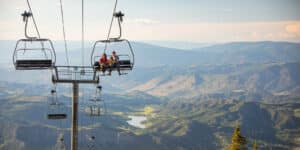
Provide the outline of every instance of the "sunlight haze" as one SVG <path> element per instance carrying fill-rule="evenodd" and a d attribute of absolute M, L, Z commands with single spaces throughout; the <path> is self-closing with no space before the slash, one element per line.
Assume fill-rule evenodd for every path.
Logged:
<path fill-rule="evenodd" d="M 300 0 L 246 0 L 242 1 L 238 0 L 212 0 L 208 1 L 204 0 L 136 0 L 120 0 L 117 9 L 122 10 L 125 14 L 125 20 L 123 26 L 126 37 L 133 40 L 178 41 L 205 42 L 255 41 L 263 41 L 267 40 L 276 41 L 285 41 L 300 42 Z M 85 14 L 86 40 L 92 40 L 103 39 L 107 33 L 114 0 L 91 0 L 85 2 Z M 58 40 L 62 39 L 59 4 L 59 0 L 31 0 L 32 9 L 37 21 L 42 37 L 48 37 L 52 39 Z M 0 39 L 5 40 L 10 40 L 22 37 L 24 25 L 23 25 L 20 14 L 27 9 L 26 0 L 0 0 L 0 8 L 2 12 L 0 15 Z M 81 22 L 81 0 L 63 0 L 66 24 L 67 38 L 70 40 L 80 40 Z"/>

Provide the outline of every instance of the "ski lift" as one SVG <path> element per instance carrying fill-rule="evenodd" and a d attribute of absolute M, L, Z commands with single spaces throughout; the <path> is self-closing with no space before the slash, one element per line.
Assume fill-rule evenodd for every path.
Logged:
<path fill-rule="evenodd" d="M 94 125 L 97 121 L 99 117 L 104 115 L 106 112 L 106 107 L 104 101 L 101 97 L 102 86 L 100 85 L 96 85 L 96 88 L 95 93 L 92 98 L 88 100 L 86 106 L 85 111 L 90 120 L 89 124 L 92 125 Z M 94 131 L 94 126 L 91 127 L 93 128 L 88 129 L 86 136 L 87 142 L 86 141 L 88 149 L 92 150 L 97 149 L 98 149 L 98 146 L 96 142 L 96 135 Z"/>
<path fill-rule="evenodd" d="M 91 117 L 98 117 L 104 115 L 106 112 L 106 108 L 104 100 L 101 98 L 101 94 L 102 86 L 97 86 L 96 93 L 95 91 L 95 96 L 93 98 L 89 99 L 85 109 L 85 112 Z"/>
<path fill-rule="evenodd" d="M 55 64 L 56 60 L 56 56 L 52 41 L 49 39 L 40 38 L 40 35 L 31 11 L 28 12 L 26 11 L 22 14 L 23 20 L 25 23 L 25 36 L 26 38 L 18 40 L 15 47 L 13 55 L 13 62 L 16 70 L 34 70 L 51 69 Z M 29 18 L 32 18 L 36 31 L 38 35 L 37 37 L 31 36 L 28 35 L 28 31 L 27 30 Z"/>
<path fill-rule="evenodd" d="M 91 99 L 89 99 L 87 106 L 86 104 L 85 112 L 91 117 L 99 117 L 105 114 L 106 112 L 105 104 L 103 100 L 100 98 L 95 97 Z"/>
<path fill-rule="evenodd" d="M 66 119 L 67 117 L 66 111 L 65 109 L 65 105 L 61 102 L 59 102 L 57 97 L 57 93 L 55 89 L 51 90 L 51 98 L 49 102 L 49 107 L 47 117 L 50 120 L 55 120 Z"/>
<path fill-rule="evenodd" d="M 122 35 L 122 32 L 121 23 L 123 20 L 124 13 L 120 12 L 114 12 L 112 21 L 113 22 L 114 18 L 116 18 L 118 22 L 119 30 L 119 34 L 117 37 L 111 38 L 109 36 L 111 31 L 112 23 L 111 23 L 110 29 L 109 31 L 108 38 L 105 40 L 99 40 L 95 42 L 93 48 L 91 56 L 91 64 L 97 72 L 98 71 L 103 72 L 103 76 L 106 70 L 109 71 L 109 75 L 111 75 L 110 72 L 114 71 L 118 71 L 119 75 L 123 75 L 127 74 L 127 72 L 132 70 L 134 66 L 134 54 L 133 49 L 130 42 L 126 39 L 121 39 Z M 100 60 L 103 54 L 108 54 L 107 57 L 108 60 L 115 55 L 119 58 L 117 62 L 111 63 L 106 64 L 108 65 L 104 65 L 100 64 Z M 99 48 L 104 50 L 103 51 L 95 50 Z"/>
<path fill-rule="evenodd" d="M 54 150 L 66 150 L 66 145 L 64 139 L 64 135 L 63 134 L 59 134 L 57 140 L 56 144 L 53 149 Z"/>
<path fill-rule="evenodd" d="M 95 142 L 96 137 L 93 135 L 87 135 L 86 137 L 88 142 L 87 143 L 88 149 L 90 149 L 91 150 L 96 148 L 96 140 Z"/>

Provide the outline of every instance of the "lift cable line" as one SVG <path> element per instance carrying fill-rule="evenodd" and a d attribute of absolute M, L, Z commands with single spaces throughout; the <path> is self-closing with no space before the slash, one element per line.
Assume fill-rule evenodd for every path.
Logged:
<path fill-rule="evenodd" d="M 85 39 L 84 34 L 85 36 L 84 31 L 85 33 L 84 26 L 84 0 L 82 0 L 82 13 L 81 11 L 82 15 L 82 19 L 81 17 L 82 21 L 81 19 L 82 30 L 81 37 L 82 35 L 81 39 L 81 43 L 82 57 L 82 66 L 84 66 L 84 47 L 85 49 L 84 41 Z"/>
<path fill-rule="evenodd" d="M 60 6 L 61 18 L 62 26 L 63 36 L 64 42 L 64 46 L 66 57 L 66 61 L 69 67 L 70 63 L 68 49 L 68 47 L 66 37 L 65 25 L 64 16 L 63 5 L 62 0 L 60 0 Z"/>
<path fill-rule="evenodd" d="M 38 36 L 38 38 L 41 38 L 40 33 L 38 29 L 37 24 L 35 20 L 34 15 L 33 15 L 31 6 L 29 0 L 26 0 L 29 10 L 30 15 L 32 18 L 36 32 Z M 25 31 L 25 35 L 27 35 L 26 32 L 27 34 L 27 22 L 26 20 Z M 24 15 L 26 12 L 25 10 Z M 27 36 L 25 37 L 29 38 Z M 22 16 L 24 17 L 23 14 Z"/>
<path fill-rule="evenodd" d="M 109 30 L 108 31 L 106 40 L 109 40 L 112 28 L 114 19 L 114 15 L 116 11 L 118 0 L 115 0 L 114 9 L 113 7 L 112 17 L 110 23 Z M 104 53 L 105 52 L 106 52 L 107 47 L 107 43 L 105 43 Z"/>

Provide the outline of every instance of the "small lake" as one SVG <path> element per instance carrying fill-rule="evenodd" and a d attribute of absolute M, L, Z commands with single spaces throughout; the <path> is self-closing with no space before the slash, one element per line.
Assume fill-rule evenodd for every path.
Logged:
<path fill-rule="evenodd" d="M 147 127 L 143 124 L 142 123 L 142 122 L 147 120 L 148 119 L 144 116 L 127 116 L 131 119 L 127 121 L 127 123 L 135 127 L 140 128 L 144 128 Z"/>

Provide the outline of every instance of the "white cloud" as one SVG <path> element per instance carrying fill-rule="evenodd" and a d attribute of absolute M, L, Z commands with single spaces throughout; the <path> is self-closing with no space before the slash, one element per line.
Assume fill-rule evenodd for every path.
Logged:
<path fill-rule="evenodd" d="M 173 41 L 209 42 L 218 42 L 241 41 L 287 41 L 300 42 L 300 21 L 269 22 L 243 22 L 221 23 L 205 23 L 205 22 L 181 24 L 163 23 L 148 19 L 132 19 L 123 24 L 123 33 L 124 37 L 133 40 L 150 40 Z M 23 37 L 24 27 L 20 20 L 15 20 L 12 22 L 0 22 L 1 27 L 0 32 L 0 39 L 15 39 Z M 92 21 L 86 29 L 86 34 L 85 36 L 87 40 L 96 40 L 106 37 L 108 27 Z M 62 39 L 61 28 L 58 24 L 57 27 L 50 26 L 45 22 L 41 22 L 40 29 L 43 37 L 48 37 L 54 40 L 57 39 Z M 66 27 L 68 39 L 75 40 L 80 40 L 80 32 L 78 32 L 80 27 L 79 23 L 72 26 L 70 25 Z"/>
<path fill-rule="evenodd" d="M 299 36 L 300 36 L 300 22 L 295 22 L 297 23 L 292 23 L 287 25 L 286 27 L 286 31 L 289 33 L 293 33 Z"/>
<path fill-rule="evenodd" d="M 129 38 L 137 39 L 150 40 L 171 40 L 203 42 L 217 42 L 240 41 L 263 41 L 267 40 L 274 41 L 289 41 L 300 42 L 299 25 L 300 21 L 288 21 L 286 22 L 243 22 L 221 23 L 208 23 L 202 22 L 198 23 L 178 24 L 174 24 L 160 23 L 144 26 L 133 24 L 127 24 L 125 30 Z"/>
<path fill-rule="evenodd" d="M 151 24 L 149 25 L 153 24 L 157 24 L 161 22 L 155 20 L 143 18 L 139 18 L 137 19 L 129 19 L 126 21 L 127 23 L 136 24 L 148 25 Z"/>

